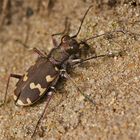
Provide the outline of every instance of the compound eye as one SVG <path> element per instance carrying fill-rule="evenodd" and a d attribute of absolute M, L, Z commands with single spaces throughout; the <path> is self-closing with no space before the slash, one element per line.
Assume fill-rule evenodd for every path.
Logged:
<path fill-rule="evenodd" d="M 71 38 L 67 35 L 66 35 L 62 37 L 62 42 L 65 43 L 69 41 L 70 39 Z"/>

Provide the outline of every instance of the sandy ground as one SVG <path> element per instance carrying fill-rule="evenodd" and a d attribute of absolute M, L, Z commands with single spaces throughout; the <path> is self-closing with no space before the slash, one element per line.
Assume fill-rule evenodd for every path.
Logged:
<path fill-rule="evenodd" d="M 100 58 L 92 60 L 79 67 L 76 67 L 71 74 L 77 85 L 82 91 L 96 101 L 96 107 L 89 102 L 84 100 L 71 81 L 66 81 L 59 85 L 57 92 L 49 106 L 47 114 L 43 121 L 40 129 L 38 129 L 34 139 L 41 140 L 125 140 L 140 140 L 140 54 L 140 39 L 139 35 L 140 31 L 140 25 L 139 21 L 140 17 L 140 6 L 127 3 L 125 4 L 117 4 L 115 7 L 111 8 L 106 4 L 99 7 L 95 5 L 90 11 L 85 20 L 78 38 L 80 40 L 93 36 L 95 34 L 99 34 L 117 29 L 125 29 L 137 34 L 128 34 L 116 33 L 103 37 L 97 38 L 88 42 L 92 48 L 95 48 L 98 55 L 110 52 L 116 52 L 123 51 L 122 56 L 111 58 Z M 70 1 L 61 0 L 55 2 L 48 17 L 47 10 L 41 9 L 39 13 L 35 13 L 30 17 L 25 17 L 25 10 L 28 6 L 35 7 L 33 3 L 25 3 L 21 12 L 20 9 L 15 9 L 16 13 L 13 15 L 11 24 L 2 28 L 0 35 L 0 91 L 1 101 L 3 100 L 8 76 L 11 73 L 23 74 L 34 62 L 37 56 L 29 49 L 24 48 L 22 45 L 15 41 L 18 39 L 24 42 L 28 33 L 28 39 L 26 42 L 30 48 L 36 47 L 44 50 L 48 53 L 52 47 L 51 40 L 51 34 L 62 31 L 64 28 L 65 17 L 69 17 L 69 21 L 71 24 L 71 28 L 70 33 L 73 34 L 77 31 L 81 19 L 86 9 L 91 3 L 91 1 L 72 0 Z M 18 80 L 12 79 L 11 80 L 8 92 L 8 100 L 6 105 L 0 108 L 0 140 L 28 140 L 33 132 L 35 125 L 45 105 L 45 99 L 30 107 L 19 107 L 14 104 L 12 95 L 17 81 Z M 60 37 L 56 39 L 60 42 Z"/>

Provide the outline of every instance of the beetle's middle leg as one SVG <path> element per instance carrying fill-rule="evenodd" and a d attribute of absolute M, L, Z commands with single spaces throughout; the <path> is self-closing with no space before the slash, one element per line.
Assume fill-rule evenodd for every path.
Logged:
<path fill-rule="evenodd" d="M 76 83 L 67 72 L 65 69 L 61 69 L 61 77 L 64 77 L 71 81 L 76 88 L 80 93 L 81 94 L 85 97 L 84 98 L 91 102 L 93 105 L 96 105 L 96 102 L 89 97 L 89 96 L 82 92 L 80 88 L 78 87 Z"/>
<path fill-rule="evenodd" d="M 10 74 L 8 78 L 8 81 L 7 82 L 5 94 L 3 103 L 0 105 L 1 106 L 6 103 L 6 101 L 8 90 L 10 79 L 12 77 L 17 79 L 21 79 L 22 77 L 22 75 L 14 74 Z"/>

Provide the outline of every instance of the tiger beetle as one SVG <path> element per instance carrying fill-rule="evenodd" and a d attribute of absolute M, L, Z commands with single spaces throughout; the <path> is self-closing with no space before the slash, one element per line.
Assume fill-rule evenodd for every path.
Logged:
<path fill-rule="evenodd" d="M 53 96 L 56 90 L 55 88 L 57 83 L 60 78 L 65 77 L 71 81 L 76 87 L 79 92 L 89 101 L 93 104 L 95 105 L 95 102 L 87 95 L 82 92 L 81 91 L 74 81 L 67 72 L 67 69 L 69 66 L 72 67 L 76 65 L 95 58 L 103 57 L 107 56 L 109 57 L 113 57 L 117 54 L 111 54 L 95 55 L 85 59 L 82 59 L 80 54 L 81 54 L 82 49 L 89 47 L 90 47 L 87 43 L 87 41 L 95 38 L 101 36 L 105 35 L 106 34 L 97 35 L 81 41 L 79 42 L 75 39 L 78 35 L 80 31 L 85 18 L 88 12 L 91 8 L 93 6 L 90 6 L 85 13 L 83 17 L 78 30 L 76 34 L 72 36 L 70 36 L 66 34 L 62 36 L 60 44 L 57 44 L 57 40 L 53 36 L 62 34 L 63 33 L 53 34 L 52 37 L 52 41 L 54 46 L 51 50 L 48 55 L 43 51 L 41 51 L 36 48 L 33 49 L 39 56 L 37 60 L 36 59 L 36 63 L 27 70 L 24 75 L 12 74 L 10 74 L 10 75 L 7 82 L 6 90 L 3 104 L 5 104 L 10 80 L 11 77 L 19 79 L 16 85 L 16 89 L 14 91 L 14 100 L 16 105 L 25 106 L 29 106 L 37 102 L 43 95 L 47 95 L 45 108 L 44 109 L 36 125 L 32 135 L 31 137 L 33 137 L 39 124 L 46 113 L 47 108 L 49 103 Z M 116 30 L 112 32 L 120 32 L 125 33 L 121 30 Z"/>

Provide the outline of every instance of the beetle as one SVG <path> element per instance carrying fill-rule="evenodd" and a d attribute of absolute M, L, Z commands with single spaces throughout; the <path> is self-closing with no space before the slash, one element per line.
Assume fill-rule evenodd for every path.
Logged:
<path fill-rule="evenodd" d="M 39 56 L 34 65 L 33 65 L 26 71 L 24 75 L 10 74 L 9 78 L 8 79 L 4 101 L 4 104 L 6 101 L 7 93 L 10 80 L 11 77 L 19 79 L 18 80 L 15 90 L 14 91 L 14 97 L 15 103 L 16 105 L 25 106 L 29 106 L 37 102 L 43 95 L 47 94 L 46 106 L 45 107 L 35 127 L 32 137 L 33 137 L 36 131 L 37 127 L 45 113 L 48 105 L 51 99 L 55 92 L 55 87 L 61 77 L 65 77 L 69 79 L 76 85 L 76 84 L 72 79 L 67 72 L 68 67 L 70 66 L 70 67 L 75 65 L 89 60 L 95 58 L 107 56 L 113 56 L 116 54 L 111 54 L 95 55 L 90 57 L 83 60 L 80 56 L 82 49 L 89 48 L 87 41 L 96 37 L 104 35 L 106 34 L 104 34 L 92 37 L 85 40 L 79 42 L 75 39 L 79 33 L 84 20 L 88 12 L 92 6 L 92 4 L 87 10 L 84 15 L 78 30 L 76 34 L 72 36 L 70 36 L 66 34 L 62 36 L 60 44 L 57 45 L 57 43 L 53 36 L 59 34 L 53 34 L 52 37 L 54 48 L 53 47 L 48 55 L 43 51 L 41 51 L 36 48 L 34 48 L 34 50 Z M 77 87 L 81 94 L 92 103 L 94 104 L 96 103 L 85 94 L 81 92 L 81 90 Z M 118 30 L 114 32 L 123 32 L 120 30 Z M 83 47 L 80 46 L 82 45 Z"/>

